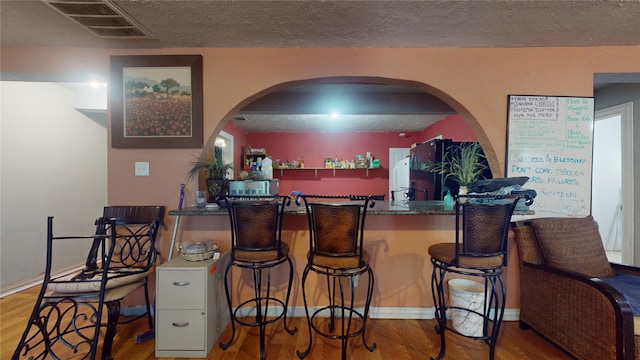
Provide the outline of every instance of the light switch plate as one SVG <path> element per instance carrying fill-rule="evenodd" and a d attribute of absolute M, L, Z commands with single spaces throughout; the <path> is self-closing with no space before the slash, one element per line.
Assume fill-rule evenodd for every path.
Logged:
<path fill-rule="evenodd" d="M 149 176 L 149 162 L 135 162 L 135 176 Z"/>

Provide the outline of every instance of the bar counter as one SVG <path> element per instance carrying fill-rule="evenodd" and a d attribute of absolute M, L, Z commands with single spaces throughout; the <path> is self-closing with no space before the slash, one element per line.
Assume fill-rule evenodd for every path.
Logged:
<path fill-rule="evenodd" d="M 432 244 L 455 241 L 455 211 L 445 209 L 442 201 L 403 201 L 376 201 L 375 207 L 368 209 L 365 230 L 364 246 L 370 254 L 372 268 L 375 275 L 375 286 L 371 309 L 371 318 L 433 318 L 433 301 L 431 291 L 431 276 L 432 266 L 427 250 Z M 188 207 L 180 210 L 176 209 L 168 211 L 167 226 L 173 226 L 172 243 L 191 240 L 214 240 L 224 251 L 231 247 L 229 221 L 226 208 L 204 208 Z M 305 208 L 294 204 L 285 208 L 282 238 L 289 246 L 295 274 L 290 305 L 294 316 L 305 316 L 300 286 L 300 277 L 303 271 L 309 246 L 309 234 Z M 504 276 L 507 292 L 507 307 L 504 320 L 518 320 L 519 282 L 517 249 L 511 233 L 509 242 L 508 263 Z M 249 275 L 233 270 L 232 275 L 234 279 L 231 283 L 234 287 L 233 301 L 236 305 L 242 295 L 251 295 L 253 278 Z M 325 298 L 326 284 L 309 279 L 307 289 L 314 298 Z M 279 290 L 286 280 L 288 271 L 274 269 L 275 289 Z M 364 299 L 363 286 L 356 291 L 357 300 Z M 534 211 L 516 211 L 516 215 L 532 215 Z"/>
<path fill-rule="evenodd" d="M 368 209 L 367 215 L 455 215 L 455 210 L 444 210 L 443 201 L 375 201 L 374 207 Z M 169 216 L 206 216 L 227 215 L 227 210 L 216 206 L 215 208 L 196 207 L 192 207 L 170 210 Z M 285 208 L 285 215 L 306 215 L 305 207 L 293 203 Z M 514 211 L 514 215 L 524 215 L 533 214 L 533 211 L 519 211 Z"/>

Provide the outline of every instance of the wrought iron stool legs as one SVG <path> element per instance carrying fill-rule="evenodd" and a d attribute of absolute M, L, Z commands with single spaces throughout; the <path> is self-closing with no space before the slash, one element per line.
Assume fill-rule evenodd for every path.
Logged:
<path fill-rule="evenodd" d="M 440 350 L 436 357 L 431 357 L 432 360 L 443 360 L 446 350 L 445 331 L 450 331 L 457 334 L 479 340 L 484 340 L 489 346 L 489 359 L 493 360 L 495 357 L 495 352 L 497 341 L 505 310 L 506 291 L 502 277 L 502 271 L 484 273 L 475 273 L 461 272 L 466 275 L 481 276 L 484 280 L 485 297 L 484 302 L 484 307 L 481 313 L 469 309 L 448 305 L 445 298 L 445 290 L 444 285 L 446 272 L 461 273 L 457 271 L 452 271 L 440 265 L 433 260 L 434 268 L 432 275 L 432 292 L 435 309 L 435 317 L 436 321 L 435 330 L 440 336 Z M 447 325 L 447 310 L 451 308 L 459 310 L 468 311 L 475 313 L 483 318 L 482 331 L 482 335 L 477 336 L 467 335 L 463 334 L 451 326 Z"/>
<path fill-rule="evenodd" d="M 364 346 L 371 352 L 377 348 L 375 343 L 369 345 L 366 340 L 366 327 L 368 315 L 374 287 L 374 280 L 373 273 L 370 267 L 356 273 L 347 274 L 343 273 L 318 270 L 308 265 L 303 272 L 302 281 L 302 286 L 303 298 L 307 319 L 309 338 L 309 343 L 307 347 L 304 351 L 297 351 L 298 358 L 302 359 L 308 355 L 312 346 L 312 330 L 325 337 L 331 339 L 340 339 L 341 343 L 341 358 L 344 360 L 347 358 L 347 345 L 350 338 L 361 335 Z M 327 285 L 329 301 L 329 305 L 316 310 L 310 315 L 306 293 L 305 285 L 310 269 L 320 274 L 327 276 Z M 367 295 L 365 302 L 364 310 L 362 314 L 354 309 L 355 294 L 354 277 L 362 274 L 367 271 L 368 279 Z M 329 311 L 329 317 L 328 332 L 323 331 L 313 323 L 314 319 L 323 311 Z M 347 307 L 345 303 L 345 298 L 343 280 L 348 281 L 350 290 L 350 299 Z M 333 334 L 336 329 L 336 311 L 340 311 L 340 334 Z M 360 327 L 353 329 L 354 316 L 361 319 L 362 323 Z M 336 296 L 339 290 L 340 297 L 340 303 L 336 304 Z"/>
<path fill-rule="evenodd" d="M 287 320 L 288 304 L 290 296 L 293 279 L 293 265 L 290 258 L 286 257 L 289 267 L 289 275 L 286 294 L 286 299 L 282 301 L 271 296 L 271 276 L 272 268 L 282 262 L 268 266 L 257 266 L 241 265 L 229 263 L 225 271 L 225 292 L 228 306 L 231 317 L 232 334 L 230 340 L 224 343 L 222 341 L 219 345 L 221 349 L 226 350 L 231 344 L 235 337 L 235 323 L 250 327 L 259 327 L 260 337 L 260 359 L 265 359 L 266 355 L 266 346 L 265 341 L 267 325 L 275 322 L 281 318 L 283 318 L 285 330 L 291 335 L 296 334 L 297 328 L 290 329 L 287 324 Z M 237 266 L 243 268 L 248 268 L 252 270 L 254 290 L 254 298 L 244 301 L 233 310 L 228 282 L 228 274 L 232 266 Z M 238 312 L 244 307 L 253 303 L 256 312 L 255 321 L 251 322 L 238 318 Z M 269 303 L 274 302 L 282 306 L 283 311 L 270 319 L 268 315 Z M 263 273 L 265 269 L 267 273 L 266 286 L 266 292 L 263 296 Z"/>

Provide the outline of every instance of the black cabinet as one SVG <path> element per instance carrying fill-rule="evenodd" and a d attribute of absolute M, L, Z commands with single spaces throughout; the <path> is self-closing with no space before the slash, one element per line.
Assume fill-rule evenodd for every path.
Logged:
<path fill-rule="evenodd" d="M 443 197 L 442 190 L 444 185 L 443 176 L 437 173 L 428 172 L 424 170 L 425 164 L 429 162 L 438 162 L 443 160 L 446 149 L 453 144 L 453 140 L 443 139 L 436 139 L 419 144 L 410 150 L 410 198 L 417 200 L 441 200 Z"/>
<path fill-rule="evenodd" d="M 450 189 L 452 194 L 457 194 L 459 186 L 457 182 L 451 178 L 441 174 L 425 171 L 425 164 L 429 162 L 440 162 L 445 158 L 445 154 L 451 151 L 452 147 L 461 145 L 464 142 L 455 142 L 450 139 L 435 139 L 419 144 L 410 150 L 410 194 L 413 194 L 415 200 L 442 200 L 446 194 L 446 189 Z M 481 160 L 487 167 L 482 176 L 483 178 L 490 179 L 492 175 L 485 157 L 482 155 Z"/>

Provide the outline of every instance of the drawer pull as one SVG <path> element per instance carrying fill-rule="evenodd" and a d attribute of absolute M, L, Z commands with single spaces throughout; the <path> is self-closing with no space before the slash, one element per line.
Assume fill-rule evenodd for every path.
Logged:
<path fill-rule="evenodd" d="M 190 285 L 190 282 L 188 281 L 176 281 L 178 282 L 173 282 L 173 285 L 176 286 L 186 286 Z"/>
<path fill-rule="evenodd" d="M 171 324 L 175 327 L 185 327 L 189 326 L 189 322 L 174 322 Z"/>

